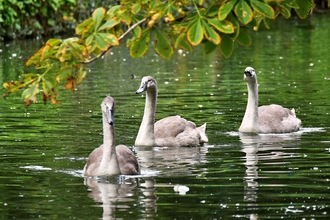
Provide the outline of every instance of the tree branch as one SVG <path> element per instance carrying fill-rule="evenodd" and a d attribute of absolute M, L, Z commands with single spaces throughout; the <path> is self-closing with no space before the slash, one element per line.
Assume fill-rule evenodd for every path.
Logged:
<path fill-rule="evenodd" d="M 83 61 L 80 63 L 87 64 L 88 64 L 92 62 L 101 57 L 113 47 L 111 44 L 106 50 L 102 52 L 98 55 L 97 56 L 92 58 L 88 60 Z M 136 27 L 145 21 L 146 21 L 146 18 L 143 19 L 133 25 L 124 33 L 118 38 L 119 41 L 123 39 L 126 35 Z"/>

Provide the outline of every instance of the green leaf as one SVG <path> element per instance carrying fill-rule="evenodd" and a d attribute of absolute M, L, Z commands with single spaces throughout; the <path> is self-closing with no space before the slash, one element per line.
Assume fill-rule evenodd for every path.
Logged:
<path fill-rule="evenodd" d="M 61 43 L 63 41 L 59 39 L 51 38 L 53 39 L 49 39 L 46 43 L 46 45 L 50 45 L 49 46 L 53 47 Z"/>
<path fill-rule="evenodd" d="M 213 52 L 217 47 L 218 46 L 213 43 L 209 41 L 208 41 L 204 43 L 203 44 L 203 50 L 204 54 L 209 54 Z"/>
<path fill-rule="evenodd" d="M 136 38 L 140 38 L 142 33 L 142 30 L 140 26 L 136 26 L 132 31 L 133 36 Z"/>
<path fill-rule="evenodd" d="M 194 0 L 200 5 L 202 5 L 204 2 L 204 0 Z"/>
<path fill-rule="evenodd" d="M 87 73 L 86 68 L 85 70 L 84 66 L 81 66 L 78 70 L 76 74 L 75 81 L 76 84 L 80 84 L 84 79 Z"/>
<path fill-rule="evenodd" d="M 171 59 L 170 58 L 174 52 L 173 46 L 172 45 L 168 38 L 162 33 L 156 29 L 155 30 L 155 39 L 156 43 L 155 48 L 156 53 L 160 56 L 167 59 Z"/>
<path fill-rule="evenodd" d="M 279 2 L 281 3 L 280 4 L 286 5 L 287 7 L 297 9 L 299 8 L 299 5 L 295 2 L 297 1 L 287 0 L 283 0 Z"/>
<path fill-rule="evenodd" d="M 140 3 L 136 3 L 131 6 L 131 10 L 133 14 L 137 14 L 141 9 L 141 4 Z"/>
<path fill-rule="evenodd" d="M 47 73 L 49 74 L 44 74 L 42 78 L 42 86 L 44 94 L 48 95 L 50 94 L 52 89 L 57 85 L 56 76 L 56 75 L 52 73 Z"/>
<path fill-rule="evenodd" d="M 132 15 L 126 10 L 120 10 L 118 14 L 119 14 L 120 17 L 122 22 L 127 23 L 125 24 L 130 25 L 132 21 Z"/>
<path fill-rule="evenodd" d="M 110 15 L 110 19 L 111 18 L 117 15 L 118 12 L 121 7 L 121 5 L 115 5 L 117 6 L 113 6 L 108 10 L 109 11 L 106 13 Z"/>
<path fill-rule="evenodd" d="M 312 0 L 297 0 L 294 2 L 296 2 L 299 7 L 300 8 L 296 8 L 295 10 L 298 16 L 302 19 L 306 18 L 309 14 L 312 9 L 313 9 L 314 5 L 314 1 Z"/>
<path fill-rule="evenodd" d="M 192 47 L 191 46 L 188 42 L 186 38 L 186 34 L 185 33 L 181 33 L 177 35 L 173 35 L 173 33 L 171 36 L 174 42 L 175 42 L 174 46 L 175 48 L 179 48 L 190 52 L 192 51 Z"/>
<path fill-rule="evenodd" d="M 95 40 L 97 49 L 98 47 L 101 51 L 105 51 L 108 47 L 107 44 L 101 35 L 98 33 L 99 34 L 95 34 Z"/>
<path fill-rule="evenodd" d="M 229 36 L 225 35 L 222 36 L 222 41 L 220 45 L 219 46 L 220 52 L 225 58 L 229 58 L 232 54 L 234 50 L 234 42 Z"/>
<path fill-rule="evenodd" d="M 265 27 L 268 29 L 272 28 L 271 27 L 272 22 L 274 21 L 268 18 L 265 18 L 263 19 Z"/>
<path fill-rule="evenodd" d="M 234 33 L 234 26 L 231 22 L 226 20 L 221 20 L 223 21 L 216 19 L 209 19 L 207 20 L 209 24 L 216 28 L 218 31 L 228 34 Z"/>
<path fill-rule="evenodd" d="M 250 46 L 252 42 L 252 40 L 249 34 L 244 31 L 240 31 L 240 33 L 236 39 L 236 40 L 240 45 L 245 46 Z"/>
<path fill-rule="evenodd" d="M 75 31 L 76 35 L 82 35 L 82 34 L 92 22 L 93 21 L 92 18 L 90 18 L 86 20 L 76 26 Z"/>
<path fill-rule="evenodd" d="M 36 65 L 36 64 L 40 63 L 40 59 L 43 48 L 43 47 L 41 48 L 33 55 L 27 60 L 25 64 L 26 66 L 27 67 L 31 65 L 32 64 Z"/>
<path fill-rule="evenodd" d="M 197 19 L 195 19 L 190 23 L 192 23 L 189 28 L 187 32 L 187 37 L 188 41 L 191 45 L 195 46 L 201 43 L 201 42 L 203 38 L 203 31 L 201 21 L 198 17 Z"/>
<path fill-rule="evenodd" d="M 95 9 L 93 13 L 92 12 L 92 16 L 94 24 L 94 31 L 96 32 L 98 29 L 104 17 L 106 12 L 105 8 L 100 7 L 100 8 Z"/>
<path fill-rule="evenodd" d="M 284 4 L 284 5 L 279 4 L 280 8 L 280 11 L 283 16 L 287 19 L 291 17 L 291 8 L 288 6 Z"/>
<path fill-rule="evenodd" d="M 24 81 L 14 81 L 10 82 L 5 82 L 3 83 L 3 87 L 7 90 L 6 93 L 7 94 L 8 94 L 19 91 L 21 89 L 24 87 L 25 87 L 25 85 Z"/>
<path fill-rule="evenodd" d="M 118 19 L 112 19 L 108 21 L 107 21 L 99 27 L 98 31 L 106 29 L 114 28 L 113 27 L 120 23 L 120 20 Z"/>
<path fill-rule="evenodd" d="M 36 102 L 37 98 L 37 94 L 39 93 L 39 83 L 36 81 L 30 85 L 29 88 L 25 89 L 22 94 L 22 98 L 24 102 L 25 102 L 28 107 L 31 103 Z"/>
<path fill-rule="evenodd" d="M 139 38 L 133 42 L 131 44 L 129 49 L 130 55 L 132 58 L 136 58 L 141 57 L 145 54 L 148 49 L 148 45 L 150 38 L 150 29 L 146 29 L 143 33 L 141 37 L 142 38 Z"/>
<path fill-rule="evenodd" d="M 228 19 L 234 26 L 234 33 L 229 35 L 232 39 L 236 39 L 240 32 L 240 25 L 236 18 L 233 14 L 234 13 L 230 13 L 228 17 Z"/>
<path fill-rule="evenodd" d="M 254 9 L 261 14 L 266 17 L 271 19 L 275 19 L 275 12 L 273 8 L 267 4 L 264 3 L 257 0 L 251 0 L 251 4 Z"/>
<path fill-rule="evenodd" d="M 119 41 L 117 37 L 115 35 L 106 33 L 98 33 L 99 36 L 102 37 L 105 42 L 109 45 L 113 46 L 117 46 L 119 45 Z"/>
<path fill-rule="evenodd" d="M 86 38 L 85 44 L 88 46 L 89 45 L 91 45 L 91 44 L 94 40 L 95 35 L 93 34 L 92 34 L 90 35 Z"/>
<path fill-rule="evenodd" d="M 252 17 L 253 19 L 253 14 L 251 9 L 249 5 L 247 4 L 245 0 L 239 0 L 239 1 L 235 7 L 235 13 L 240 21 L 245 25 L 252 21 Z"/>
<path fill-rule="evenodd" d="M 213 17 L 217 16 L 217 15 L 219 11 L 219 5 L 213 4 L 215 5 L 211 5 L 207 10 L 207 17 Z"/>
<path fill-rule="evenodd" d="M 73 72 L 74 69 L 72 68 L 67 67 L 63 67 L 59 72 L 60 73 L 57 73 L 56 81 L 58 82 L 64 79 L 66 79 L 72 76 Z"/>
<path fill-rule="evenodd" d="M 215 30 L 208 25 L 204 19 L 201 19 L 202 26 L 204 35 L 207 40 L 212 42 L 213 43 L 217 45 L 220 43 L 221 39 L 220 37 Z"/>
<path fill-rule="evenodd" d="M 232 10 L 237 1 L 238 0 L 231 0 L 233 1 L 229 1 L 225 4 L 221 5 L 220 9 L 219 7 L 218 16 L 219 20 L 224 20 Z"/>

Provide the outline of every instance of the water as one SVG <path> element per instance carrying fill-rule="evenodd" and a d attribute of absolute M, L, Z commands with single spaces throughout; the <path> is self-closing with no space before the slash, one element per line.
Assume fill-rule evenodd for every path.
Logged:
<path fill-rule="evenodd" d="M 18 95 L 12 94 L 6 99 L 0 99 L 0 215 L 0 219 L 118 219 L 317 219 L 327 219 L 329 215 L 330 193 L 329 185 L 330 177 L 329 113 L 330 79 L 329 66 L 330 44 L 327 15 L 314 15 L 307 20 L 278 20 L 273 29 L 254 33 L 252 46 L 248 48 L 237 46 L 232 58 L 226 60 L 217 52 L 208 56 L 202 55 L 202 48 L 197 48 L 194 53 L 177 52 L 169 62 L 158 57 L 150 50 L 143 59 L 130 59 L 126 48 L 117 48 L 104 58 L 88 66 L 89 72 L 85 81 L 72 93 L 61 88 L 58 96 L 59 105 L 37 103 L 25 108 Z M 207 121 L 208 144 L 198 148 L 141 148 L 133 146 L 142 116 L 145 96 L 133 94 L 139 86 L 141 78 L 146 75 L 152 75 L 157 79 L 159 90 L 156 119 L 178 114 L 200 125 Z M 90 152 L 102 143 L 100 103 L 106 94 L 112 94 L 117 104 L 115 119 L 116 140 L 129 146 L 137 155 L 142 167 L 142 175 L 135 178 L 125 176 L 94 180 L 83 178 L 82 169 Z M 258 73 L 260 105 L 275 103 L 294 109 L 304 125 L 301 131 L 292 134 L 274 135 L 242 136 L 237 131 L 246 108 L 247 90 L 243 78 L 243 72 L 246 66 L 253 66 Z M 1 81 L 16 79 L 22 73 L 25 59 L 41 46 L 41 42 L 22 41 L 0 45 L 0 57 Z"/>

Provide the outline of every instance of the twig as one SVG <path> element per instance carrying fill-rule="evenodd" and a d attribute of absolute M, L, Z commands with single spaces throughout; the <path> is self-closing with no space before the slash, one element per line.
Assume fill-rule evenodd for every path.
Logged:
<path fill-rule="evenodd" d="M 98 59 L 111 49 L 114 46 L 110 45 L 106 50 L 102 52 L 98 55 L 97 56 L 92 58 L 88 60 L 86 60 L 80 63 L 87 64 L 88 64 L 96 60 L 97 59 Z M 137 26 L 144 22 L 145 20 L 146 22 L 146 18 L 143 19 L 133 25 L 124 33 L 118 38 L 119 41 L 123 39 L 127 34 Z"/>

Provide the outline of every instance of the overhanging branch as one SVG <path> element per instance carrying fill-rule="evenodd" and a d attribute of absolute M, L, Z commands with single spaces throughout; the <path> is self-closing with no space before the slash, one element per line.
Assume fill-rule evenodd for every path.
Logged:
<path fill-rule="evenodd" d="M 88 60 L 86 60 L 80 63 L 87 64 L 88 64 L 92 62 L 101 57 L 113 47 L 111 44 L 106 50 L 102 52 L 98 55 Z M 136 27 L 145 21 L 146 21 L 146 18 L 143 19 L 133 25 L 124 33 L 118 38 L 119 41 L 123 39 L 126 35 Z"/>

